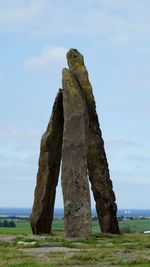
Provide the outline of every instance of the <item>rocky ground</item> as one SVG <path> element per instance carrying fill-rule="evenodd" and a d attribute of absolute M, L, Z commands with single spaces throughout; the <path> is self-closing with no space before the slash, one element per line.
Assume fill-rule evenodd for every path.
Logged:
<path fill-rule="evenodd" d="M 21 235 L 8 235 L 0 234 L 0 266 L 11 266 L 11 264 L 29 264 L 27 265 L 18 265 L 21 266 L 36 266 L 35 263 L 42 264 L 41 266 L 80 266 L 91 266 L 95 267 L 102 266 L 129 266 L 127 265 L 134 266 L 134 264 L 142 264 L 147 263 L 150 267 L 150 235 L 140 234 L 125 234 L 119 237 L 117 236 L 98 236 L 94 235 L 87 239 L 64 239 L 61 233 L 56 233 L 50 237 L 49 235 L 45 236 Z"/>

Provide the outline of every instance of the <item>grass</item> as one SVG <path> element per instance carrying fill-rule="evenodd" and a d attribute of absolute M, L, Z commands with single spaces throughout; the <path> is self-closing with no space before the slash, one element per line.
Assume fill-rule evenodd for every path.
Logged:
<path fill-rule="evenodd" d="M 143 232 L 147 230 L 150 230 L 150 219 L 143 219 L 141 220 L 132 220 L 122 221 L 119 223 L 120 227 L 120 229 L 127 230 L 129 229 L 132 232 Z M 14 234 L 24 234 L 31 233 L 31 230 L 30 225 L 28 221 L 17 221 L 16 224 L 16 228 L 0 228 L 0 235 L 1 233 Z M 52 227 L 53 231 L 62 231 L 64 228 L 64 222 L 62 219 L 58 220 L 58 219 L 53 221 L 53 225 Z M 98 222 L 99 221 L 93 221 L 92 226 L 92 231 L 93 233 L 100 232 L 100 228 Z"/>
<path fill-rule="evenodd" d="M 49 267 L 56 267 L 57 266 L 58 267 L 58 265 L 52 264 L 46 264 L 46 265 L 34 263 L 25 263 L 23 264 L 17 264 L 3 265 L 3 267 L 40 267 L 44 266 Z"/>
<path fill-rule="evenodd" d="M 1 233 L 6 234 L 26 234 L 31 233 L 31 230 L 29 221 L 24 221 L 23 220 L 15 222 L 16 226 L 15 228 L 11 228 L 7 227 L 7 228 L 0 227 L 0 235 Z M 64 229 L 64 221 L 62 220 L 54 220 L 53 223 L 53 230 L 55 231 L 59 231 Z"/>
<path fill-rule="evenodd" d="M 133 265 L 125 265 L 125 267 L 132 267 L 130 266 L 135 267 L 150 267 L 150 264 L 135 264 L 137 265 L 131 264 Z"/>
<path fill-rule="evenodd" d="M 0 230 L 0 235 L 1 233 L 6 234 L 24 234 L 31 233 L 31 230 L 30 225 L 28 221 L 17 221 L 16 223 L 15 221 L 16 227 L 14 228 L 5 228 L 1 227 Z"/>
<path fill-rule="evenodd" d="M 126 230 L 128 229 L 134 232 L 143 232 L 149 230 L 150 230 L 150 219 L 142 219 L 140 220 L 133 220 L 121 221 L 119 222 L 119 226 L 121 230 Z M 98 221 L 93 221 L 92 230 L 94 232 L 98 232 L 100 231 L 100 227 L 99 226 Z"/>
<path fill-rule="evenodd" d="M 3 265 L 3 267 L 44 267 L 42 266 L 49 267 L 58 267 L 58 265 L 54 264 L 45 264 L 47 265 L 33 263 L 30 264 L 27 263 L 23 264 L 16 264 L 18 265 L 14 264 L 8 265 Z M 133 265 L 122 265 L 122 267 L 124 266 L 125 267 L 150 267 L 150 264 L 137 264 L 139 265 L 135 264 L 137 265 L 131 264 Z M 90 265 L 86 265 L 90 267 L 92 266 Z"/>
<path fill-rule="evenodd" d="M 120 228 L 122 229 L 128 227 L 134 232 L 143 232 L 149 230 L 150 230 L 150 219 L 143 219 L 139 220 L 133 220 L 121 221 L 120 224 Z"/>
<path fill-rule="evenodd" d="M 47 235 L 44 242 L 57 241 L 64 241 L 64 246 L 69 247 L 75 247 L 81 250 L 74 253 L 64 253 L 52 252 L 47 255 L 43 254 L 44 255 L 40 258 L 28 253 L 21 248 L 17 246 L 17 243 L 10 244 L 8 245 L 0 244 L 0 266 L 5 267 L 39 267 L 43 266 L 52 267 L 77 266 L 81 265 L 86 266 L 96 266 L 99 262 L 101 266 L 105 266 L 108 264 L 111 266 L 130 266 L 145 267 L 150 266 L 150 257 L 149 236 L 141 233 L 128 234 L 124 234 L 119 237 L 105 237 L 97 238 L 93 233 L 93 236 L 89 238 L 81 240 L 76 240 L 70 241 L 62 239 L 62 232 L 54 232 L 54 236 Z M 31 235 L 25 235 L 20 238 L 30 241 Z M 40 243 L 44 241 L 41 239 L 37 245 L 38 247 Z M 19 240 L 18 239 L 17 235 L 15 240 Z M 83 244 L 83 247 L 80 245 Z"/>
<path fill-rule="evenodd" d="M 64 240 L 63 230 L 64 224 L 63 220 L 54 220 L 53 225 L 53 230 L 52 235 L 46 235 L 44 240 L 38 240 L 35 246 L 39 247 L 39 245 L 45 242 L 62 242 L 64 247 L 73 248 L 78 248 L 82 250 L 75 253 L 58 253 L 52 252 L 47 255 L 44 255 L 39 258 L 25 251 L 23 246 L 18 246 L 17 241 L 24 241 L 29 242 L 29 248 L 30 246 L 30 242 L 34 240 L 30 228 L 29 222 L 23 221 L 18 221 L 16 224 L 17 228 L 0 228 L 0 234 L 3 236 L 7 234 L 10 235 L 16 235 L 14 241 L 11 243 L 4 243 L 2 238 L 0 242 L 0 266 L 5 267 L 40 267 L 45 266 L 50 267 L 79 266 L 79 265 L 96 267 L 99 262 L 103 266 L 109 265 L 111 266 L 140 267 L 150 267 L 150 236 L 142 233 L 145 230 L 150 230 L 150 220 L 124 221 L 120 222 L 120 229 L 129 227 L 132 233 L 127 233 L 123 234 L 119 237 L 96 237 L 95 233 L 100 231 L 97 220 L 93 222 L 92 232 L 93 232 L 92 236 L 86 239 L 80 240 Z"/>

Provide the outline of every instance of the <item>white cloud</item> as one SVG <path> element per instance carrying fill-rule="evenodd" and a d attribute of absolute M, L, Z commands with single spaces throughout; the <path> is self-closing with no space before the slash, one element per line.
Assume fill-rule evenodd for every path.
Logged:
<path fill-rule="evenodd" d="M 27 60 L 26 61 L 24 64 L 27 69 L 32 70 L 51 70 L 55 71 L 59 68 L 60 70 L 61 68 L 66 66 L 66 57 L 67 49 L 62 47 L 60 47 L 46 46 L 41 52 L 41 54 L 36 57 L 31 58 Z"/>
<path fill-rule="evenodd" d="M 43 10 L 43 6 L 45 1 L 43 0 L 43 4 L 40 0 L 35 1 L 33 0 L 30 1 L 30 5 L 27 0 L 26 4 L 17 0 L 8 0 L 0 4 L 0 31 L 5 32 L 11 32 L 24 31 L 26 27 L 26 26 L 30 27 L 32 33 L 32 27 L 34 27 L 34 23 L 36 20 L 34 19 L 38 19 Z"/>
<path fill-rule="evenodd" d="M 55 37 L 58 38 L 65 36 L 97 37 L 97 42 L 106 42 L 111 45 L 117 45 L 115 46 L 125 45 L 134 41 L 137 47 L 139 41 L 148 39 L 150 34 L 150 21 L 149 16 L 150 6 L 148 0 L 138 1 L 133 0 L 132 3 L 128 0 L 107 0 L 95 1 L 97 0 L 89 1 L 85 0 L 81 1 L 77 0 L 69 0 L 63 1 L 59 0 L 55 1 L 51 0 L 50 1 L 42 0 L 28 0 L 24 1 L 16 0 L 2 0 L 0 3 L 0 31 L 7 32 L 19 32 L 23 34 L 28 34 L 33 37 L 41 38 L 44 36 L 50 39 Z"/>

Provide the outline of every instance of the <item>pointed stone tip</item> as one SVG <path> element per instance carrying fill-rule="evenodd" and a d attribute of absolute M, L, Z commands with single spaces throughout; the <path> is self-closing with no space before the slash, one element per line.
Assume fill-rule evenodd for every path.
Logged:
<path fill-rule="evenodd" d="M 63 68 L 62 73 L 63 78 L 65 76 L 69 73 L 70 73 L 69 69 L 67 68 Z"/>
<path fill-rule="evenodd" d="M 71 53 L 76 54 L 80 54 L 80 53 L 77 49 L 73 48 L 69 49 L 69 51 L 67 52 L 67 56 L 69 54 L 73 54 Z"/>
<path fill-rule="evenodd" d="M 66 68 L 63 68 L 62 71 L 62 73 L 66 72 L 70 69 Z"/>
<path fill-rule="evenodd" d="M 78 59 L 78 60 L 82 60 L 83 62 L 83 55 L 76 49 L 71 48 L 67 53 L 66 57 L 67 55 L 67 59 L 68 61 Z"/>
<path fill-rule="evenodd" d="M 59 88 L 57 94 L 56 95 L 56 99 L 60 97 L 62 94 L 62 88 Z"/>

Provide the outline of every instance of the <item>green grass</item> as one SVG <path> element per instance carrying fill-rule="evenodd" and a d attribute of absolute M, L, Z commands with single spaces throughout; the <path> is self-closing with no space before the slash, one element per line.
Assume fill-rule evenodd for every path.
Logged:
<path fill-rule="evenodd" d="M 30 263 L 26 263 L 22 264 L 14 264 L 4 265 L 1 267 L 44 267 L 42 266 L 51 267 L 56 267 L 57 266 L 58 267 L 58 265 L 52 264 L 46 264 L 42 265 L 44 264 Z"/>
<path fill-rule="evenodd" d="M 24 234 L 31 233 L 31 230 L 30 225 L 28 221 L 19 221 L 17 222 L 16 223 L 16 227 L 14 228 L 5 228 L 1 227 L 0 230 L 0 235 L 1 233 L 6 234 Z"/>
<path fill-rule="evenodd" d="M 131 220 L 123 221 L 119 222 L 119 226 L 121 230 L 125 230 L 129 229 L 133 232 L 143 232 L 149 230 L 150 230 L 150 219 L 143 219 L 141 220 Z M 100 231 L 100 227 L 99 226 L 98 221 L 93 221 L 92 227 L 92 231 L 94 232 L 98 232 Z"/>
<path fill-rule="evenodd" d="M 134 220 L 122 221 L 119 223 L 120 227 L 121 230 L 130 229 L 131 232 L 143 232 L 147 230 L 150 230 L 150 219 L 147 219 L 143 220 Z M 16 228 L 0 228 L 0 234 L 24 234 L 31 233 L 31 230 L 30 225 L 28 221 L 20 221 L 16 222 Z M 53 231 L 62 231 L 64 228 L 64 222 L 61 218 L 60 220 L 55 220 L 53 221 L 53 225 L 52 227 Z M 92 231 L 93 233 L 100 232 L 100 228 L 98 222 L 99 221 L 93 221 L 92 226 Z"/>
<path fill-rule="evenodd" d="M 16 226 L 15 228 L 11 228 L 7 227 L 7 228 L 0 227 L 0 235 L 1 233 L 4 234 L 24 234 L 31 233 L 31 230 L 29 221 L 18 221 L 16 222 Z M 64 221 L 62 220 L 54 220 L 53 223 L 53 230 L 56 231 L 58 230 L 59 231 L 64 229 Z"/>
<path fill-rule="evenodd" d="M 144 220 L 135 220 L 121 221 L 119 224 L 121 229 L 129 229 L 131 233 L 125 233 L 118 237 L 98 237 L 94 234 L 100 232 L 98 221 L 93 221 L 92 226 L 92 234 L 89 238 L 81 240 L 65 240 L 63 231 L 64 227 L 64 220 L 53 220 L 52 235 L 45 235 L 45 239 L 43 240 L 36 241 L 35 247 L 45 242 L 62 242 L 64 247 L 73 248 L 79 248 L 81 251 L 74 253 L 51 252 L 47 255 L 40 258 L 23 250 L 23 246 L 17 244 L 18 241 L 24 241 L 29 242 L 28 248 L 31 247 L 30 242 L 34 241 L 31 232 L 30 223 L 27 221 L 16 221 L 16 228 L 0 228 L 0 235 L 15 235 L 14 241 L 11 243 L 4 243 L 3 239 L 0 239 L 0 267 L 54 267 L 89 266 L 95 267 L 99 264 L 102 266 L 112 265 L 123 267 L 150 267 L 150 235 L 143 234 L 143 232 L 150 229 L 150 220 L 146 219 Z"/>
<path fill-rule="evenodd" d="M 150 230 L 150 219 L 143 219 L 145 220 L 141 219 L 143 220 L 135 220 L 121 221 L 119 225 L 120 225 L 120 229 L 128 227 L 130 227 L 130 229 L 134 232 L 143 232 L 149 230 Z"/>
<path fill-rule="evenodd" d="M 14 264 L 4 265 L 1 267 L 44 267 L 42 266 L 49 267 L 57 267 L 60 265 L 56 264 L 43 264 L 29 263 L 26 263 L 22 264 Z M 132 264 L 128 265 L 122 265 L 122 267 L 150 267 L 150 264 L 139 264 L 133 265 L 135 264 Z M 92 265 L 86 265 L 90 267 Z"/>
<path fill-rule="evenodd" d="M 123 265 L 126 267 L 150 267 L 150 264 L 139 264 L 133 265 L 135 264 L 132 264 L 128 265 Z"/>
<path fill-rule="evenodd" d="M 52 225 L 52 229 L 55 230 L 63 230 L 64 228 L 64 220 L 60 219 L 61 220 L 54 220 Z"/>
<path fill-rule="evenodd" d="M 137 267 L 150 267 L 150 236 L 142 233 L 124 234 L 118 237 L 97 237 L 94 234 L 90 237 L 86 239 L 80 240 L 66 240 L 61 236 L 63 236 L 62 231 L 54 231 L 53 235 L 46 235 L 44 241 L 40 239 L 37 243 L 37 247 L 39 247 L 39 244 L 43 242 L 54 242 L 59 241 L 63 242 L 65 247 L 74 248 L 79 248 L 80 250 L 74 253 L 52 252 L 46 255 L 47 256 L 43 255 L 41 259 L 36 255 L 26 252 L 23 247 L 17 245 L 17 241 L 24 240 L 29 242 L 33 240 L 30 234 L 26 235 L 16 236 L 14 240 L 14 243 L 6 244 L 1 240 L 0 247 L 0 267 L 40 267 L 44 266 L 51 267 L 67 267 L 84 265 L 85 266 L 91 266 L 95 267 L 99 264 L 101 266 L 112 265 L 123 267 L 121 266 L 130 267 L 130 266 Z"/>

